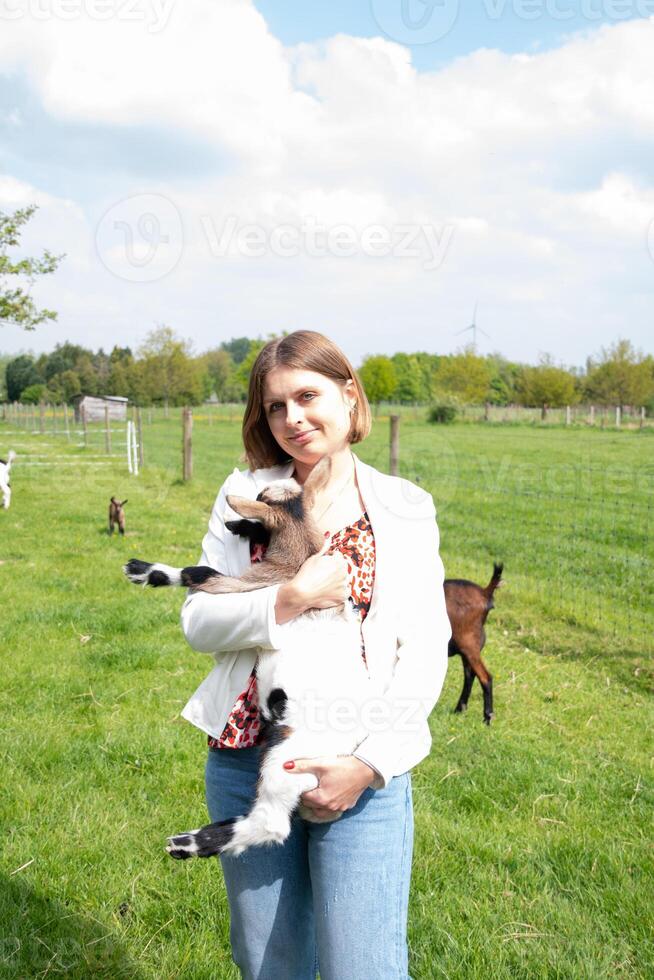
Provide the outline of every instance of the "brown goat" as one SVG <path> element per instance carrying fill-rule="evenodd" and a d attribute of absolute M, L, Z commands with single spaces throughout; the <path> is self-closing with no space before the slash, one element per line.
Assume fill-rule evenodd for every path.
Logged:
<path fill-rule="evenodd" d="M 490 724 L 493 714 L 492 677 L 480 656 L 486 640 L 484 625 L 490 610 L 494 608 L 493 596 L 496 589 L 501 583 L 503 564 L 495 563 L 491 580 L 485 588 L 467 580 L 457 579 L 445 579 L 444 586 L 447 611 L 452 630 L 448 651 L 448 656 L 461 655 L 464 672 L 464 684 L 455 711 L 462 712 L 466 710 L 474 678 L 478 678 L 483 690 L 484 706 L 483 716 L 486 724 Z"/>
<path fill-rule="evenodd" d="M 127 499 L 119 501 L 112 496 L 110 501 L 109 510 L 109 534 L 112 535 L 116 524 L 118 525 L 119 533 L 124 536 L 125 530 L 125 516 L 123 510 L 124 505 L 127 503 Z"/>

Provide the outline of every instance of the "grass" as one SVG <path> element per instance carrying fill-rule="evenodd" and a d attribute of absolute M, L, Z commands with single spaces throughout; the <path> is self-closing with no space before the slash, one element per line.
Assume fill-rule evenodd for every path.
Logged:
<path fill-rule="evenodd" d="M 416 979 L 654 977 L 652 838 L 653 687 L 652 514 L 654 471 L 651 433 L 460 425 L 439 428 L 406 418 L 402 423 L 402 471 L 435 494 L 447 573 L 487 580 L 494 557 L 505 560 L 507 581 L 489 623 L 486 659 L 495 677 L 496 720 L 483 727 L 480 691 L 475 687 L 467 717 L 451 714 L 463 680 L 459 662 L 451 661 L 445 690 L 432 716 L 434 751 L 413 773 L 416 838 L 410 916 L 411 975 Z M 179 593 L 142 593 L 121 581 L 120 564 L 132 554 L 183 563 L 196 560 L 214 495 L 226 473 L 240 462 L 237 422 L 195 419 L 195 478 L 189 486 L 179 483 L 180 425 L 173 417 L 145 426 L 146 469 L 130 479 L 122 458 L 84 462 L 103 448 L 96 432 L 87 451 L 58 437 L 0 431 L 0 445 L 22 453 L 13 471 L 14 503 L 0 518 L 3 670 L 0 682 L 3 847 L 0 859 L 0 977 L 236 978 L 229 954 L 227 905 L 219 868 L 213 861 L 174 865 L 162 850 L 167 833 L 203 821 L 204 737 L 178 718 L 182 704 L 209 669 L 210 659 L 187 648 L 178 627 Z M 126 497 L 127 537 L 109 539 L 104 528 L 110 494 Z M 359 451 L 363 459 L 387 468 L 387 426 L 381 421 Z M 69 466 L 41 467 L 65 449 Z"/>

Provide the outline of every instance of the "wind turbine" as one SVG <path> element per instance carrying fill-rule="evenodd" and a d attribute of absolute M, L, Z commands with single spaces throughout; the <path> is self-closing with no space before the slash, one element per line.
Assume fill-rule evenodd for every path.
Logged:
<path fill-rule="evenodd" d="M 476 325 L 476 316 L 478 304 L 476 301 L 475 304 L 473 314 L 472 323 L 462 330 L 457 332 L 456 335 L 459 335 L 472 329 L 473 346 L 476 350 L 476 335 L 478 331 L 490 340 L 490 337 L 484 330 Z"/>

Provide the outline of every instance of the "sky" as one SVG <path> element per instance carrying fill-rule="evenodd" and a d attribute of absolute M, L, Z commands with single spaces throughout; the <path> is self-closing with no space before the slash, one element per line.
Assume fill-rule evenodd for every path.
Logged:
<path fill-rule="evenodd" d="M 654 0 L 297 0 L 0 0 L 0 168 L 0 211 L 37 204 L 39 209 L 25 230 L 20 254 L 66 254 L 57 272 L 33 285 L 35 302 L 58 311 L 58 319 L 31 332 L 0 325 L 0 352 L 44 351 L 67 339 L 90 347 L 139 346 L 149 331 L 165 322 L 200 352 L 232 337 L 306 328 L 326 332 L 358 364 L 366 354 L 418 350 L 448 353 L 471 341 L 474 310 L 477 349 L 532 363 L 546 352 L 565 365 L 578 365 L 622 336 L 651 353 L 654 265 Z"/>

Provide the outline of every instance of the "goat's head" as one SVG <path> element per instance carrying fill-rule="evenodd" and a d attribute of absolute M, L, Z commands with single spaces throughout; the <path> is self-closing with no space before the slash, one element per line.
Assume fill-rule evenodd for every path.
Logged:
<path fill-rule="evenodd" d="M 293 479 L 280 480 L 268 485 L 260 492 L 255 501 L 232 495 L 227 495 L 227 502 L 232 509 L 242 517 L 260 521 L 263 526 L 272 531 L 287 521 L 289 517 L 297 521 L 302 521 L 312 506 L 316 493 L 326 485 L 331 472 L 331 459 L 325 456 L 316 464 L 302 487 Z"/>
<path fill-rule="evenodd" d="M 128 501 L 127 497 L 125 500 L 121 501 L 116 500 L 116 498 L 112 496 L 111 499 L 111 503 L 116 510 L 121 510 Z"/>

